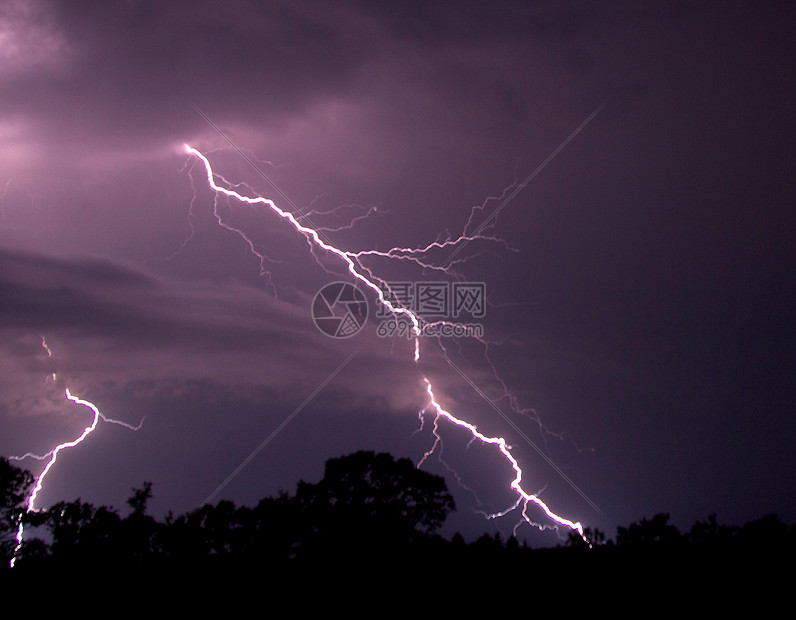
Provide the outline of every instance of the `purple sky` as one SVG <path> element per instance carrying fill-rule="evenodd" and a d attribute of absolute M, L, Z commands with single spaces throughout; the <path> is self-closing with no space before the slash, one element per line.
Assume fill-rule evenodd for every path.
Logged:
<path fill-rule="evenodd" d="M 0 17 L 0 455 L 44 452 L 79 433 L 88 412 L 64 400 L 64 387 L 96 403 L 107 416 L 145 425 L 136 433 L 105 423 L 77 449 L 62 454 L 40 497 L 42 505 L 75 498 L 122 507 L 132 485 L 154 481 L 154 514 L 196 508 L 355 348 L 359 352 L 217 497 L 245 504 L 320 477 L 326 459 L 366 448 L 419 460 L 432 443 L 429 425 L 416 434 L 426 395 L 407 340 L 377 338 L 375 317 L 349 341 L 332 340 L 315 329 L 309 312 L 314 293 L 327 282 L 346 278 L 339 264 L 316 265 L 305 239 L 272 214 L 221 201 L 219 212 L 250 235 L 258 251 L 268 256 L 269 281 L 241 238 L 216 224 L 212 193 L 184 142 L 208 154 L 217 172 L 289 206 L 195 109 L 196 105 L 300 209 L 350 207 L 312 222 L 333 227 L 375 205 L 371 216 L 327 237 L 346 251 L 422 245 L 462 231 L 475 205 L 480 222 L 501 203 L 487 200 L 532 173 L 597 107 L 606 106 L 498 215 L 490 232 L 508 243 L 473 242 L 459 257 L 461 278 L 484 282 L 492 305 L 483 319 L 491 360 L 521 408 L 534 410 L 552 434 L 513 412 L 478 343 L 446 341 L 452 360 L 605 514 L 599 515 L 449 366 L 429 341 L 423 365 L 450 409 L 488 433 L 506 436 L 526 471 L 525 481 L 559 514 L 614 535 L 616 527 L 665 510 L 681 528 L 716 511 L 720 521 L 738 524 L 773 512 L 794 521 L 793 264 L 792 6 L 784 2 L 610 2 L 396 3 L 388 10 L 367 2 L 324 3 L 192 2 L 6 2 Z M 511 505 L 511 470 L 499 456 L 443 424 L 444 455 L 488 510 Z M 488 523 L 474 512 L 476 499 L 433 457 L 423 467 L 446 476 L 459 506 L 445 533 L 511 532 L 516 515 Z M 410 265 L 371 261 L 374 273 L 393 281 L 431 278 Z M 536 544 L 556 544 L 554 534 L 535 535 L 527 526 L 520 531 Z M 48 360 L 39 336 L 44 335 L 54 354 Z"/>

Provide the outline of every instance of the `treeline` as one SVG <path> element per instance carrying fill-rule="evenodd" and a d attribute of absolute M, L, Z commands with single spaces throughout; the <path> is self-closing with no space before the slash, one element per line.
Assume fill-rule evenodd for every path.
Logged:
<path fill-rule="evenodd" d="M 663 513 L 619 529 L 614 540 L 608 540 L 600 530 L 586 530 L 589 545 L 574 533 L 556 548 L 534 550 L 514 538 L 504 539 L 498 533 L 467 544 L 459 534 L 447 541 L 436 533 L 455 506 L 443 478 L 419 470 L 408 460 L 371 452 L 360 452 L 327 462 L 323 479 L 315 484 L 300 482 L 295 493 L 264 498 L 255 507 L 239 507 L 225 500 L 176 517 L 170 513 L 161 522 L 147 513 L 153 486 L 148 482 L 131 493 L 126 517 L 114 509 L 78 501 L 59 503 L 41 512 L 27 513 L 24 507 L 34 478 L 27 472 L 0 458 L 0 539 L 4 573 L 9 573 L 8 562 L 16 555 L 15 573 L 92 569 L 129 573 L 139 571 L 203 571 L 209 574 L 228 574 L 277 572 L 283 575 L 322 567 L 347 574 L 377 570 L 399 572 L 431 565 L 450 574 L 492 566 L 485 579 L 522 575 L 540 577 L 541 567 L 548 577 L 576 566 L 599 566 L 605 570 L 651 560 L 660 567 L 662 561 L 710 559 L 719 568 L 728 559 L 757 556 L 792 558 L 796 543 L 796 524 L 789 525 L 771 515 L 738 527 L 719 524 L 714 515 L 681 533 Z M 20 549 L 15 538 L 20 518 L 27 531 Z"/>

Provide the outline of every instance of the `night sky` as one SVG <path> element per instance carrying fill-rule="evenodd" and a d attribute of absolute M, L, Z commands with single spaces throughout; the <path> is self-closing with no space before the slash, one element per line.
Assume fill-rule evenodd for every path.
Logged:
<path fill-rule="evenodd" d="M 64 389 L 97 404 L 106 416 L 142 426 L 138 432 L 104 423 L 77 448 L 62 453 L 39 498 L 39 506 L 76 499 L 123 508 L 132 486 L 154 482 L 153 515 L 196 509 L 298 407 L 296 416 L 214 497 L 245 505 L 322 476 L 325 460 L 364 448 L 418 461 L 433 444 L 430 413 L 422 427 L 417 413 L 429 403 L 419 370 L 429 375 L 444 406 L 486 433 L 506 437 L 525 472 L 524 484 L 559 514 L 614 535 L 618 526 L 667 511 L 680 529 L 715 512 L 720 522 L 739 524 L 771 513 L 796 521 L 793 362 L 793 8 L 787 2 L 401 2 L 385 8 L 370 2 L 10 2 L 0 9 L 0 455 L 43 453 L 79 434 L 91 416 L 65 399 Z M 312 223 L 333 230 L 325 238 L 349 251 L 426 246 L 490 221 L 482 232 L 501 240 L 474 240 L 457 254 L 449 281 L 484 282 L 489 303 L 482 321 L 489 346 L 461 338 L 443 341 L 451 366 L 431 338 L 418 368 L 408 339 L 378 337 L 375 296 L 367 294 L 371 316 L 362 332 L 341 341 L 324 336 L 311 321 L 312 297 L 328 281 L 353 281 L 340 262 L 323 255 L 275 214 L 220 199 L 217 212 L 225 223 L 245 231 L 264 264 L 237 233 L 219 225 L 202 165 L 184 152 L 186 143 L 206 153 L 218 174 L 287 208 L 313 212 Z M 497 511 L 513 504 L 512 469 L 498 454 L 442 421 L 443 456 L 463 484 L 433 454 L 422 468 L 445 477 L 459 507 L 442 533 L 511 535 L 519 514 L 488 522 L 476 510 Z M 439 273 L 401 260 L 370 259 L 366 266 L 387 281 L 441 281 Z M 600 106 L 600 112 L 509 202 L 504 200 Z M 524 525 L 517 533 L 536 545 L 558 544 L 559 537 Z M 496 412 L 496 408 L 554 463 L 570 484 Z M 355 355 L 303 406 L 304 402 L 351 354 Z M 428 256 L 439 265 L 451 254 L 446 248 Z"/>

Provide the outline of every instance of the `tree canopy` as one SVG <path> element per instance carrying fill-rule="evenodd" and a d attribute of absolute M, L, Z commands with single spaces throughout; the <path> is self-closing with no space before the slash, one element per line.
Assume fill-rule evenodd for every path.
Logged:
<path fill-rule="evenodd" d="M 30 473 L 0 457 L 0 533 L 6 568 L 15 548 L 18 520 L 45 528 L 47 541 L 27 537 L 17 557 L 22 572 L 46 566 L 74 568 L 99 567 L 120 572 L 173 566 L 187 572 L 218 568 L 255 574 L 264 570 L 279 571 L 292 567 L 320 566 L 361 571 L 364 566 L 393 571 L 430 562 L 454 571 L 464 566 L 499 565 L 512 577 L 526 573 L 539 556 L 528 556 L 533 550 L 513 538 L 486 534 L 469 545 L 458 535 L 448 542 L 437 534 L 455 505 L 443 478 L 417 469 L 410 460 L 370 451 L 362 451 L 327 461 L 323 477 L 316 483 L 300 481 L 294 494 L 285 492 L 263 499 L 251 509 L 223 500 L 176 517 L 170 513 L 161 522 L 146 512 L 154 489 L 149 481 L 131 491 L 127 514 L 81 501 L 61 502 L 37 513 L 26 513 L 26 501 L 34 479 Z M 662 513 L 618 529 L 615 541 L 607 539 L 599 529 L 586 528 L 587 544 L 578 536 L 571 536 L 557 551 L 545 548 L 544 562 L 572 561 L 572 557 L 598 557 L 604 566 L 616 568 L 626 565 L 625 558 L 699 557 L 732 558 L 761 553 L 791 556 L 796 546 L 796 528 L 771 515 L 736 528 L 718 524 L 714 514 L 682 534 L 670 521 L 668 514 Z"/>
<path fill-rule="evenodd" d="M 26 502 L 29 491 L 35 481 L 29 471 L 13 466 L 6 458 L 0 457 L 0 555 L 5 563 L 10 560 L 16 542 L 15 538 L 20 518 L 26 508 Z"/>
<path fill-rule="evenodd" d="M 361 451 L 354 454 L 327 461 L 323 478 L 316 485 L 300 481 L 295 499 L 306 513 L 313 515 L 313 524 L 318 530 L 327 527 L 341 527 L 347 522 L 358 528 L 373 530 L 433 533 L 443 524 L 449 512 L 455 509 L 454 501 L 447 489 L 444 479 L 418 469 L 407 459 L 394 459 L 390 454 Z"/>

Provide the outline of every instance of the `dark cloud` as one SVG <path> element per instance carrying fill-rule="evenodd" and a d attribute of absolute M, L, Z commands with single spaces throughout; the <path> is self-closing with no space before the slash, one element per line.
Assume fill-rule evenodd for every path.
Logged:
<path fill-rule="evenodd" d="M 47 77 L 22 73 L 6 78 L 4 86 L 16 95 L 3 101 L 2 113 L 34 119 L 39 140 L 55 135 L 79 150 L 147 148 L 155 138 L 161 146 L 206 128 L 189 106 L 193 102 L 220 119 L 255 117 L 265 122 L 296 114 L 320 98 L 341 92 L 367 55 L 370 37 L 342 7 L 321 10 L 313 5 L 247 2 L 215 3 L 129 3 L 112 6 L 100 1 L 76 5 L 56 2 L 42 8 L 72 50 L 67 68 Z"/>
<path fill-rule="evenodd" d="M 201 382 L 221 390 L 234 385 L 239 397 L 259 399 L 310 391 L 331 371 L 330 362 L 354 347 L 349 343 L 339 343 L 321 334 L 310 321 L 311 297 L 297 294 L 292 301 L 280 301 L 263 292 L 237 283 L 183 282 L 157 277 L 134 266 L 95 257 L 57 257 L 4 248 L 0 252 L 0 328 L 9 347 L 4 349 L 5 363 L 11 368 L 15 359 L 25 361 L 12 377 L 35 396 L 44 377 L 52 372 L 61 373 L 64 386 L 69 376 L 79 376 L 82 387 L 94 390 L 109 380 L 120 386 L 148 383 L 158 387 L 171 382 L 186 384 Z M 357 373 L 334 387 L 350 403 L 377 398 L 388 411 L 414 405 L 414 399 L 402 385 L 388 391 L 372 374 L 380 368 L 413 384 L 417 381 L 411 368 L 405 369 L 398 356 L 411 353 L 408 342 L 398 345 L 404 353 L 394 354 L 395 345 L 374 337 L 372 325 L 358 344 L 359 358 L 350 365 Z M 50 361 L 35 338 L 46 337 L 55 355 Z M 22 401 L 21 390 L 13 388 L 16 411 Z"/>

